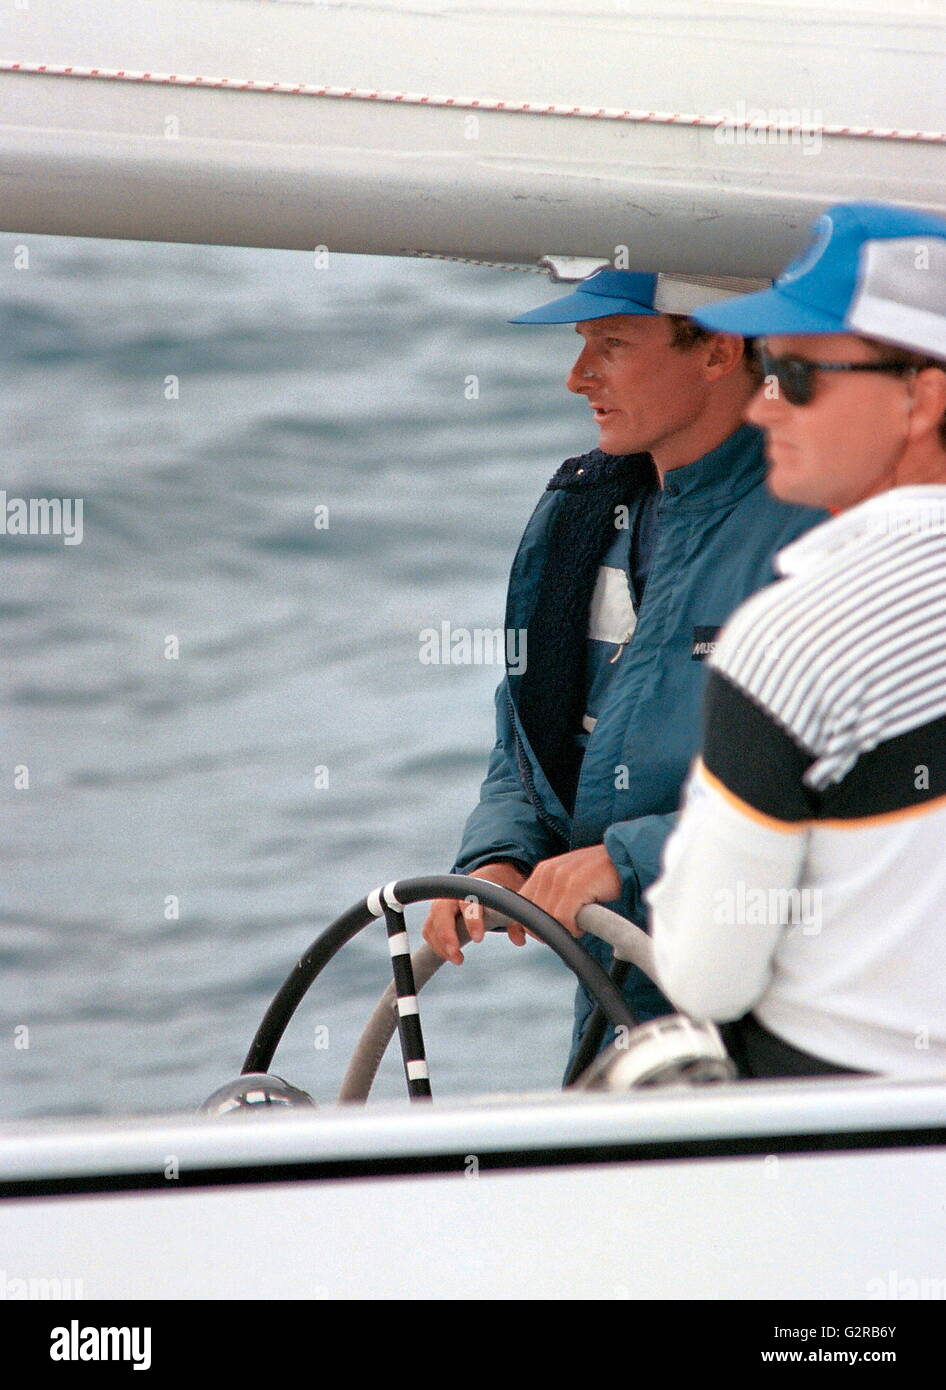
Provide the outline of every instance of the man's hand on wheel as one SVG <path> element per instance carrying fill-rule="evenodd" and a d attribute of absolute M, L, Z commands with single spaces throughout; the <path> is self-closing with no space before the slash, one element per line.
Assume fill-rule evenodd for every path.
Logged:
<path fill-rule="evenodd" d="M 600 844 L 578 849 L 541 861 L 518 892 L 556 919 L 576 938 L 583 934 L 577 922 L 577 914 L 583 906 L 596 902 L 609 902 L 620 898 L 622 884 L 616 869 L 604 845 Z"/>
<path fill-rule="evenodd" d="M 428 945 L 443 959 L 458 965 L 464 963 L 456 928 L 457 916 L 461 913 L 467 931 L 474 942 L 482 941 L 485 931 L 482 905 L 474 902 L 451 899 L 438 899 L 433 902 L 423 928 L 423 936 Z M 469 875 L 518 892 L 527 877 L 513 864 L 507 861 L 497 861 L 480 867 Z M 509 924 L 508 931 L 509 938 L 517 947 L 525 944 L 525 929 L 515 924 Z"/>

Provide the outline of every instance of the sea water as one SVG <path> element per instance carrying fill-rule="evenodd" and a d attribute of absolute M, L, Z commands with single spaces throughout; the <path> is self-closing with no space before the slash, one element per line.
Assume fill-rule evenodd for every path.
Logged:
<path fill-rule="evenodd" d="M 422 660 L 422 632 L 502 629 L 505 583 L 521 529 L 558 462 L 595 444 L 587 409 L 563 387 L 577 341 L 569 328 L 508 327 L 506 319 L 555 293 L 542 277 L 441 262 L 334 256 L 320 266 L 304 252 L 3 235 L 0 289 L 0 461 L 5 503 L 81 502 L 81 541 L 40 525 L 0 533 L 3 707 L 0 962 L 0 1117 L 164 1112 L 191 1108 L 236 1073 L 266 1005 L 298 957 L 325 925 L 381 882 L 449 869 L 493 745 L 493 696 L 503 645 L 489 661 Z M 545 947 L 492 938 L 437 976 L 421 999 L 435 1096 L 557 1086 L 569 1037 L 573 978 Z M 309 992 L 277 1053 L 272 1069 L 324 1101 L 333 1099 L 353 1045 L 390 972 L 382 923 L 350 944 Z M 395 1041 L 376 1087 L 391 1098 L 405 1092 Z M 425 910 L 407 912 L 416 945 Z"/>

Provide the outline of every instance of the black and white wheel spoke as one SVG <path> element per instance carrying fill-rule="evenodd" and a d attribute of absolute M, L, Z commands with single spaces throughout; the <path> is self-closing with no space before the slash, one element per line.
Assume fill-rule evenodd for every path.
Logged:
<path fill-rule="evenodd" d="M 417 995 L 403 908 L 399 903 L 390 901 L 394 896 L 386 889 L 382 891 L 384 912 L 395 987 L 399 1036 L 409 1096 L 412 1100 L 431 1098 L 431 1090 Z"/>

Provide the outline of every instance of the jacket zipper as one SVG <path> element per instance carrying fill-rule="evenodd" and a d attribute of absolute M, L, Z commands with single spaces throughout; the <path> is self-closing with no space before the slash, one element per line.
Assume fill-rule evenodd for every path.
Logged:
<path fill-rule="evenodd" d="M 556 838 L 566 844 L 568 843 L 568 836 L 562 833 L 562 829 L 558 824 L 545 810 L 538 797 L 526 754 L 517 731 L 515 708 L 507 678 L 507 701 L 510 713 L 512 730 L 516 749 L 518 767 L 526 787 L 527 793 L 540 821 L 554 834 Z"/>
<path fill-rule="evenodd" d="M 608 664 L 615 664 L 632 638 L 640 621 L 640 615 L 644 599 L 643 592 L 639 595 L 634 595 L 637 599 L 634 624 L 628 630 L 614 654 L 609 660 Z M 658 522 L 662 511 L 663 498 L 658 499 L 656 510 Z M 629 588 L 633 588 L 633 580 L 630 574 L 630 549 L 629 551 L 629 569 L 628 576 Z M 633 545 L 633 535 L 629 544 Z M 653 548 L 656 555 L 657 544 Z"/>

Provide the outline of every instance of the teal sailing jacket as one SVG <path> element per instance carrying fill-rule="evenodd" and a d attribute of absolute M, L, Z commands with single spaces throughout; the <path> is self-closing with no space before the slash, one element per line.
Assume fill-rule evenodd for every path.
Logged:
<path fill-rule="evenodd" d="M 649 574 L 632 636 L 621 652 L 583 756 L 577 742 L 585 696 L 588 614 L 599 563 L 620 524 L 633 527 L 638 509 L 653 486 L 653 465 L 648 455 L 612 456 L 597 451 L 566 461 L 549 483 L 524 531 L 510 574 L 505 627 L 518 635 L 512 648 L 526 657 L 503 677 L 495 695 L 497 737 L 478 802 L 467 822 L 452 872 L 465 873 L 495 860 L 517 860 L 525 869 L 566 850 L 604 843 L 621 879 L 621 898 L 609 905 L 641 926 L 648 925 L 642 894 L 658 876 L 663 845 L 674 824 L 684 778 L 700 742 L 702 693 L 716 633 L 743 599 L 775 579 L 772 560 L 779 549 L 825 518 L 825 513 L 780 502 L 766 490 L 762 433 L 745 424 L 715 449 L 692 464 L 669 471 L 657 507 L 657 527 Z M 641 1020 L 672 1010 L 654 985 L 633 967 L 623 992 Z M 591 1003 L 581 987 L 576 1002 L 575 1039 L 579 1038 Z M 582 944 L 607 967 L 611 948 L 587 935 Z"/>

